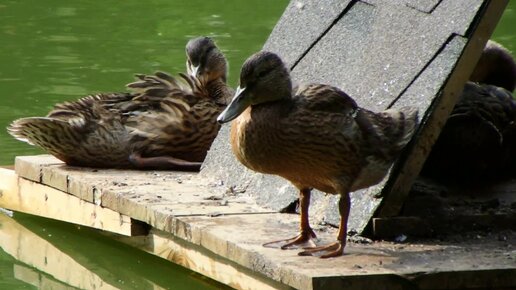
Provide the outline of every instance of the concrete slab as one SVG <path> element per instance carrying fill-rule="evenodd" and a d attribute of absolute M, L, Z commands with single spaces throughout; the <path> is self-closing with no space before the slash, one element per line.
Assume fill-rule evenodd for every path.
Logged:
<path fill-rule="evenodd" d="M 329 27 L 322 25 L 320 19 L 302 19 L 303 28 L 318 27 L 318 37 L 307 37 L 301 32 L 297 33 L 299 22 L 291 24 L 289 20 L 300 13 L 296 0 L 290 4 L 265 46 L 285 57 L 292 70 L 293 79 L 298 82 L 317 82 L 330 84 L 341 88 L 353 97 L 361 106 L 377 111 L 392 107 L 417 106 L 423 120 L 415 140 L 382 183 L 367 189 L 353 193 L 349 228 L 361 232 L 365 230 L 372 217 L 394 215 L 399 211 L 407 194 L 443 124 L 454 104 L 485 43 L 491 34 L 507 2 L 475 0 L 414 1 L 351 1 L 345 6 L 334 6 L 333 20 Z M 229 145 L 229 125 L 222 128 L 207 157 L 201 173 L 206 178 L 218 181 L 217 191 L 225 191 L 229 189 L 253 195 L 259 204 L 274 210 L 281 210 L 296 201 L 298 193 L 292 186 L 280 178 L 257 174 L 246 169 L 234 158 Z M 335 197 L 317 193 L 312 196 L 313 204 L 310 212 L 317 220 L 337 224 L 338 220 Z M 318 11 L 315 6 L 307 5 L 303 8 L 317 10 L 312 12 L 304 11 L 304 16 Z M 374 199 L 371 194 L 382 193 L 383 199 Z"/>

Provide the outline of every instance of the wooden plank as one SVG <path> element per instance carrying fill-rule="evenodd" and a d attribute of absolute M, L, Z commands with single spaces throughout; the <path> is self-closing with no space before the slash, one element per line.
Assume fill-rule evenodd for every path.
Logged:
<path fill-rule="evenodd" d="M 95 199 L 96 187 L 93 182 L 84 183 L 84 178 L 87 178 L 87 174 L 81 174 L 84 173 L 96 171 L 96 169 L 92 169 L 68 166 L 63 162 L 51 155 L 45 155 L 27 156 L 17 156 L 15 160 L 15 172 L 21 177 L 38 182 L 39 182 L 62 191 L 70 193 L 88 202 L 95 203 Z M 70 177 L 66 174 L 60 174 L 63 170 L 70 171 L 74 171 L 77 173 L 72 177 Z M 100 204 L 100 199 L 97 203 Z"/>
<path fill-rule="evenodd" d="M 212 191 L 210 186 L 205 179 L 201 180 L 189 173 L 181 172 L 96 169 L 65 166 L 49 164 L 45 166 L 41 161 L 40 156 L 26 156 L 18 158 L 28 164 L 25 168 L 29 167 L 32 157 L 34 161 L 34 168 L 40 168 L 42 182 L 48 182 L 48 186 L 62 188 L 66 180 L 68 193 L 81 199 L 112 210 L 144 222 L 164 231 L 170 231 L 172 226 L 171 219 L 176 216 L 203 215 L 216 216 L 214 215 L 265 213 L 271 211 L 257 205 L 254 199 Z"/>
<path fill-rule="evenodd" d="M 0 169 L 0 193 L 0 206 L 12 210 L 64 221 L 126 235 L 137 235 L 146 233 L 145 227 L 142 223 L 132 220 L 130 217 L 100 206 L 89 203 L 78 198 L 55 189 L 23 178 L 19 178 L 14 171 L 4 169 Z"/>
<path fill-rule="evenodd" d="M 42 175 L 41 170 L 43 165 L 47 166 L 56 164 L 60 165 L 65 163 L 50 155 L 38 155 L 35 157 L 27 158 L 23 156 L 17 156 L 15 159 L 15 168 L 16 172 L 19 176 L 27 179 L 32 181 L 41 182 Z"/>
<path fill-rule="evenodd" d="M 173 205 L 157 202 L 157 195 L 166 194 L 166 190 L 175 191 L 176 186 L 170 186 L 171 181 L 160 174 L 151 179 L 137 171 L 134 176 L 119 176 L 110 180 L 116 183 L 126 182 L 125 178 L 135 181 L 135 192 L 130 194 L 116 193 L 119 210 L 130 210 L 135 216 L 148 218 L 152 224 L 162 227 L 169 234 L 154 228 L 148 237 L 116 238 L 144 250 L 155 254 L 237 288 L 254 289 L 292 287 L 298 289 L 327 289 L 328 284 L 335 288 L 360 289 L 396 289 L 406 284 L 434 285 L 436 290 L 445 288 L 437 286 L 451 284 L 453 279 L 460 279 L 462 288 L 495 286 L 500 287 L 512 286 L 510 276 L 516 274 L 509 248 L 504 246 L 496 239 L 476 245 L 467 241 L 449 246 L 448 242 L 428 242 L 424 244 L 397 244 L 378 242 L 365 245 L 349 243 L 344 257 L 326 260 L 297 256 L 295 251 L 286 251 L 262 247 L 263 242 L 291 236 L 298 231 L 298 215 L 273 213 L 249 213 L 213 215 L 199 214 L 174 215 L 174 210 L 186 205 L 199 209 L 199 196 L 207 196 L 209 192 L 198 188 L 174 201 Z M 335 240 L 335 229 L 324 226 L 315 228 L 321 245 Z M 169 185 L 161 191 L 155 192 L 153 185 L 157 178 Z M 484 277 L 481 281 L 468 282 L 475 273 Z M 220 200 L 203 199 L 208 207 Z M 147 183 L 140 185 L 138 179 L 144 177 Z M 178 188 L 190 186 L 185 180 Z M 133 188 L 130 180 L 127 186 Z M 95 177 L 99 172 L 91 172 Z M 502 243 L 511 243 L 510 239 Z M 100 188 L 104 195 L 106 191 Z"/>
<path fill-rule="evenodd" d="M 286 251 L 262 247 L 263 243 L 276 239 L 292 236 L 298 229 L 298 216 L 289 214 L 265 214 L 257 215 L 222 216 L 217 218 L 203 217 L 179 217 L 175 222 L 175 236 L 191 242 L 263 275 L 297 289 L 400 289 L 404 285 L 412 284 L 416 288 L 421 285 L 432 285 L 434 289 L 444 289 L 455 280 L 461 281 L 459 289 L 491 287 L 514 287 L 513 277 L 516 273 L 511 247 L 505 248 L 511 241 L 500 243 L 496 236 L 476 244 L 472 241 L 454 242 L 452 247 L 448 241 L 401 244 L 386 242 L 376 242 L 369 244 L 360 244 L 348 243 L 344 257 L 335 259 L 314 259 L 314 257 L 301 257 L 296 255 L 297 250 Z M 321 245 L 335 240 L 335 230 L 322 227 L 316 230 Z M 470 279 L 477 274 L 483 276 L 482 280 Z"/>
<path fill-rule="evenodd" d="M 194 288 L 208 284 L 215 286 L 221 286 L 208 280 L 199 278 L 189 274 L 179 267 L 168 265 L 140 251 L 135 251 L 131 256 L 136 263 L 127 262 L 121 267 L 121 260 L 120 255 L 126 259 L 131 255 L 129 248 L 115 241 L 110 241 L 98 233 L 103 233 L 112 237 L 141 240 L 146 237 L 129 237 L 107 232 L 97 231 L 83 228 L 79 229 L 51 221 L 16 214 L 15 218 L 0 217 L 0 227 L 8 229 L 5 234 L 11 237 L 4 242 L 10 244 L 9 253 L 14 253 L 13 258 L 18 259 L 17 263 L 23 263 L 37 269 L 39 273 L 30 273 L 23 270 L 25 281 L 36 281 L 39 276 L 44 286 L 47 282 L 55 284 L 57 288 L 63 285 L 70 285 L 77 289 L 98 289 L 98 284 L 107 284 L 109 288 L 118 289 L 148 289 L 161 290 L 168 289 L 172 285 L 189 285 Z M 43 253 L 32 253 L 30 249 L 24 248 L 32 243 L 34 244 L 34 251 L 44 249 Z M 164 273 L 172 270 L 176 275 L 160 276 L 155 273 Z M 69 275 L 84 275 L 83 279 L 75 276 L 75 280 L 69 280 Z M 55 269 L 60 268 L 68 269 L 69 273 L 63 274 Z M 10 248 L 23 251 L 23 254 L 13 252 Z M 45 255 L 53 256 L 45 260 Z M 42 263 L 44 264 L 44 268 L 38 268 Z M 51 287 L 41 289 L 56 289 Z M 4 245 L 0 242 L 0 249 Z M 52 277 L 49 281 L 42 281 Z M 149 271 L 150 266 L 154 271 Z M 66 259 L 60 260 L 60 256 Z"/>

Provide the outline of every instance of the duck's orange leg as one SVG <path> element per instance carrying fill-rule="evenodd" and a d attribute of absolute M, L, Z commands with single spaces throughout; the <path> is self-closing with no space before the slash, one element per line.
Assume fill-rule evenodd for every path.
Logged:
<path fill-rule="evenodd" d="M 202 164 L 202 162 L 193 162 L 171 157 L 172 156 L 142 157 L 140 153 L 134 152 L 129 156 L 129 160 L 136 168 L 143 169 L 150 169 L 169 170 L 192 171 L 199 171 Z"/>
<path fill-rule="evenodd" d="M 346 244 L 347 228 L 347 223 L 349 215 L 350 205 L 350 200 L 349 193 L 345 192 L 347 193 L 341 195 L 339 202 L 339 210 L 341 218 L 340 223 L 339 230 L 337 238 L 337 242 L 332 243 L 324 246 L 316 247 L 305 248 L 305 252 L 304 250 L 298 254 L 304 256 L 311 255 L 319 256 L 319 253 L 321 258 L 327 258 L 341 256 L 343 253 L 344 248 Z"/>
<path fill-rule="evenodd" d="M 263 244 L 264 247 L 279 247 L 282 249 L 289 249 L 309 247 L 314 247 L 315 244 L 313 240 L 316 236 L 309 224 L 308 212 L 310 201 L 311 189 L 305 188 L 300 190 L 300 233 L 296 236 L 292 238 L 270 242 Z"/>

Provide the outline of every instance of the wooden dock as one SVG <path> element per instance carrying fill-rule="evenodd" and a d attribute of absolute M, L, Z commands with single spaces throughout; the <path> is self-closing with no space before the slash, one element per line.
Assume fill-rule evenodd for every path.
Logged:
<path fill-rule="evenodd" d="M 237 289 L 507 289 L 516 287 L 516 257 L 513 236 L 502 240 L 494 236 L 456 240 L 425 240 L 410 243 L 372 242 L 364 238 L 361 243 L 349 243 L 343 257 L 324 260 L 314 257 L 298 257 L 295 251 L 264 248 L 262 243 L 291 236 L 298 230 L 298 215 L 279 212 L 296 204 L 297 192 L 284 180 L 251 172 L 236 161 L 228 145 L 229 127 L 224 125 L 213 145 L 199 174 L 159 171 L 105 170 L 71 167 L 48 155 L 16 157 L 15 170 L 0 168 L 0 207 L 99 229 L 116 239 L 178 264 Z M 391 218 L 399 215 L 412 185 L 429 151 L 504 9 L 508 0 L 402 0 L 398 1 L 354 0 L 292 0 L 264 47 L 283 55 L 296 81 L 329 83 L 343 88 L 362 106 L 375 110 L 411 105 L 419 108 L 422 121 L 414 140 L 383 182 L 378 185 L 352 194 L 350 228 L 359 233 L 370 233 L 383 223 L 396 227 L 398 221 Z M 313 196 L 311 221 L 322 243 L 334 240 L 338 217 L 335 197 L 316 192 Z M 404 218 L 404 225 L 412 228 L 418 224 Z M 372 196 L 382 193 L 380 199 Z"/>
<path fill-rule="evenodd" d="M 154 172 L 107 170 L 68 167 L 50 156 L 17 157 L 15 171 L 1 168 L 0 175 L 1 185 L 0 206 L 19 211 L 83 225 L 114 233 L 112 237 L 200 273 L 237 289 L 339 289 L 343 287 L 347 289 L 461 289 L 490 287 L 494 289 L 514 286 L 516 274 L 515 249 L 495 238 L 454 243 L 446 242 L 430 242 L 399 244 L 388 242 L 350 243 L 344 257 L 326 260 L 313 257 L 300 257 L 293 251 L 265 248 L 261 244 L 273 239 L 292 235 L 298 228 L 298 215 L 272 212 L 257 205 L 253 198 L 233 194 L 213 195 L 204 179 L 195 174 L 158 171 Z M 335 228 L 320 225 L 316 231 L 322 242 L 334 240 Z"/>

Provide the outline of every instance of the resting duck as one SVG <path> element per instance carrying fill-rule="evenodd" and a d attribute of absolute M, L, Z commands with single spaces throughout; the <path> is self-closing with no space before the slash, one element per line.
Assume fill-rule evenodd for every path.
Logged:
<path fill-rule="evenodd" d="M 233 92 L 226 85 L 227 64 L 224 56 L 211 39 L 206 37 L 199 37 L 189 41 L 186 47 L 188 75 L 181 74 L 179 79 L 162 72 L 151 75 L 136 75 L 137 81 L 127 85 L 132 93 L 111 93 L 86 96 L 76 101 L 59 104 L 45 117 L 36 117 L 24 118 L 13 121 L 8 128 L 8 132 L 17 139 L 40 147 L 69 165 L 108 168 L 143 168 L 189 170 L 198 170 L 208 150 L 220 127 L 216 122 L 216 118 L 229 102 Z"/>
<path fill-rule="evenodd" d="M 306 248 L 300 255 L 319 255 L 323 258 L 341 256 L 346 242 L 347 223 L 350 206 L 349 192 L 368 187 L 381 181 L 396 158 L 404 147 L 410 140 L 417 127 L 417 111 L 412 108 L 405 108 L 399 111 L 393 109 L 377 113 L 358 107 L 354 100 L 337 88 L 328 85 L 312 84 L 299 88 L 293 92 L 289 71 L 278 55 L 264 50 L 251 56 L 243 65 L 240 76 L 240 83 L 231 102 L 218 118 L 220 124 L 236 119 L 231 126 L 231 138 L 232 151 L 243 165 L 257 172 L 278 175 L 288 180 L 299 190 L 301 218 L 299 235 L 293 238 L 269 243 L 264 245 L 281 244 L 282 249 L 304 246 L 308 243 L 314 245 L 315 234 L 309 224 L 308 211 L 312 187 L 327 193 L 340 194 L 339 210 L 341 217 L 339 231 L 336 242 L 326 246 Z"/>
<path fill-rule="evenodd" d="M 471 76 L 470 81 L 466 83 L 457 104 L 450 115 L 423 168 L 422 175 L 431 177 L 445 183 L 452 183 L 477 185 L 505 177 L 513 171 L 516 158 L 516 103 L 511 94 L 516 85 L 516 64 L 509 51 L 499 44 L 489 40 Z"/>

